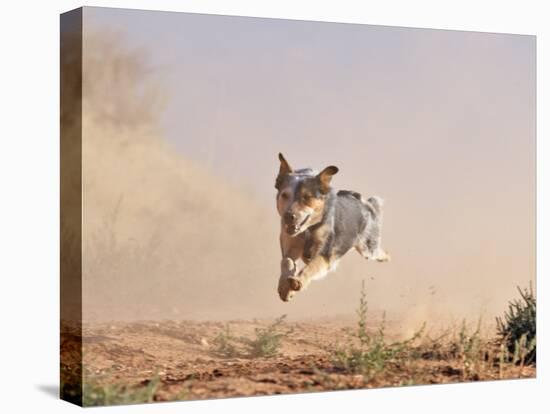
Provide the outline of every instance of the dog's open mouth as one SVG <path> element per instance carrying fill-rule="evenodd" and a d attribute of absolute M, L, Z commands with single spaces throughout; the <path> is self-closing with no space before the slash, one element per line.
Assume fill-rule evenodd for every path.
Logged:
<path fill-rule="evenodd" d="M 301 231 L 300 230 L 306 223 L 309 220 L 310 216 L 309 213 L 300 224 L 290 224 L 286 226 L 287 233 L 292 236 L 297 234 Z"/>

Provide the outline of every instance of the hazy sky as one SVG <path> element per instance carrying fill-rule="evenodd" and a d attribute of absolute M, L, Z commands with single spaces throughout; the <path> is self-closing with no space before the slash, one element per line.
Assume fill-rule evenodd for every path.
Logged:
<path fill-rule="evenodd" d="M 399 28 L 391 27 L 91 8 L 84 9 L 88 28 L 112 28 L 126 34 L 130 46 L 144 49 L 153 68 L 162 75 L 170 100 L 162 121 L 168 138 L 186 158 L 191 158 L 250 191 L 275 212 L 273 183 L 278 169 L 277 152 L 282 151 L 293 166 L 321 168 L 332 163 L 341 169 L 333 182 L 336 187 L 357 190 L 367 195 L 378 194 L 386 199 L 384 243 L 396 262 L 392 272 L 405 269 L 412 280 L 445 280 L 452 298 L 452 290 L 469 283 L 471 294 L 479 303 L 490 301 L 492 289 L 513 292 L 514 286 L 535 278 L 535 36 Z"/>
<path fill-rule="evenodd" d="M 200 160 L 215 169 L 251 182 L 255 191 L 271 197 L 272 191 L 262 183 L 273 175 L 278 150 L 283 150 L 290 161 L 298 165 L 320 167 L 328 163 L 339 164 L 342 170 L 341 179 L 369 190 L 389 191 L 380 181 L 381 174 L 394 185 L 404 182 L 409 192 L 429 185 L 435 192 L 449 186 L 451 180 L 468 181 L 485 193 L 489 178 L 503 176 L 502 185 L 524 187 L 533 170 L 535 114 L 535 37 L 510 35 L 343 24 L 92 8 L 86 8 L 86 20 L 91 26 L 110 27 L 126 34 L 129 43 L 146 51 L 152 66 L 161 72 L 169 93 L 170 103 L 163 119 L 167 135 L 187 156 Z"/>

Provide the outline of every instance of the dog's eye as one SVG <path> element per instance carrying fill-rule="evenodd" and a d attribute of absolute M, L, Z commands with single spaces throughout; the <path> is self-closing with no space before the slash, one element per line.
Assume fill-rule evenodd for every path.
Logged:
<path fill-rule="evenodd" d="M 282 192 L 281 197 L 283 200 L 288 200 L 289 196 L 288 193 L 283 193 Z"/>

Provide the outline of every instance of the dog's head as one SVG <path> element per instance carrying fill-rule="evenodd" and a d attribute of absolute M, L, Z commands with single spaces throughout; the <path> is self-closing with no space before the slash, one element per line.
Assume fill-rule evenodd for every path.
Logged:
<path fill-rule="evenodd" d="M 322 220 L 325 204 L 331 189 L 330 185 L 332 177 L 338 172 L 338 168 L 334 166 L 325 167 L 319 174 L 309 168 L 296 170 L 293 170 L 282 154 L 279 153 L 280 167 L 278 175 L 276 179 L 275 187 L 278 191 L 277 196 L 277 209 L 281 218 L 281 228 L 289 235 L 293 237 L 304 231 L 309 227 L 318 223 Z"/>

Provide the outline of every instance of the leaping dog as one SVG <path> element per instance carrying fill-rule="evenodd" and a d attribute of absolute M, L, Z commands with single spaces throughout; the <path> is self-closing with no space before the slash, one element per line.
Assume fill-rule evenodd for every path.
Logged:
<path fill-rule="evenodd" d="M 328 272 L 335 269 L 339 261 L 351 248 L 355 248 L 364 258 L 381 262 L 389 261 L 390 257 L 381 247 L 382 208 L 383 200 L 379 197 L 371 197 L 366 200 L 357 192 L 344 190 L 336 191 L 330 186 L 332 178 L 339 170 L 334 166 L 328 166 L 319 173 L 309 168 L 293 170 L 282 154 L 279 153 L 280 167 L 275 186 L 277 190 L 277 209 L 281 218 L 280 241 L 282 255 L 281 268 L 278 290 L 280 298 L 284 301 L 289 301 L 295 293 L 305 289 L 311 281 L 324 277 Z M 305 265 L 299 272 L 296 264 L 301 258 Z"/>

